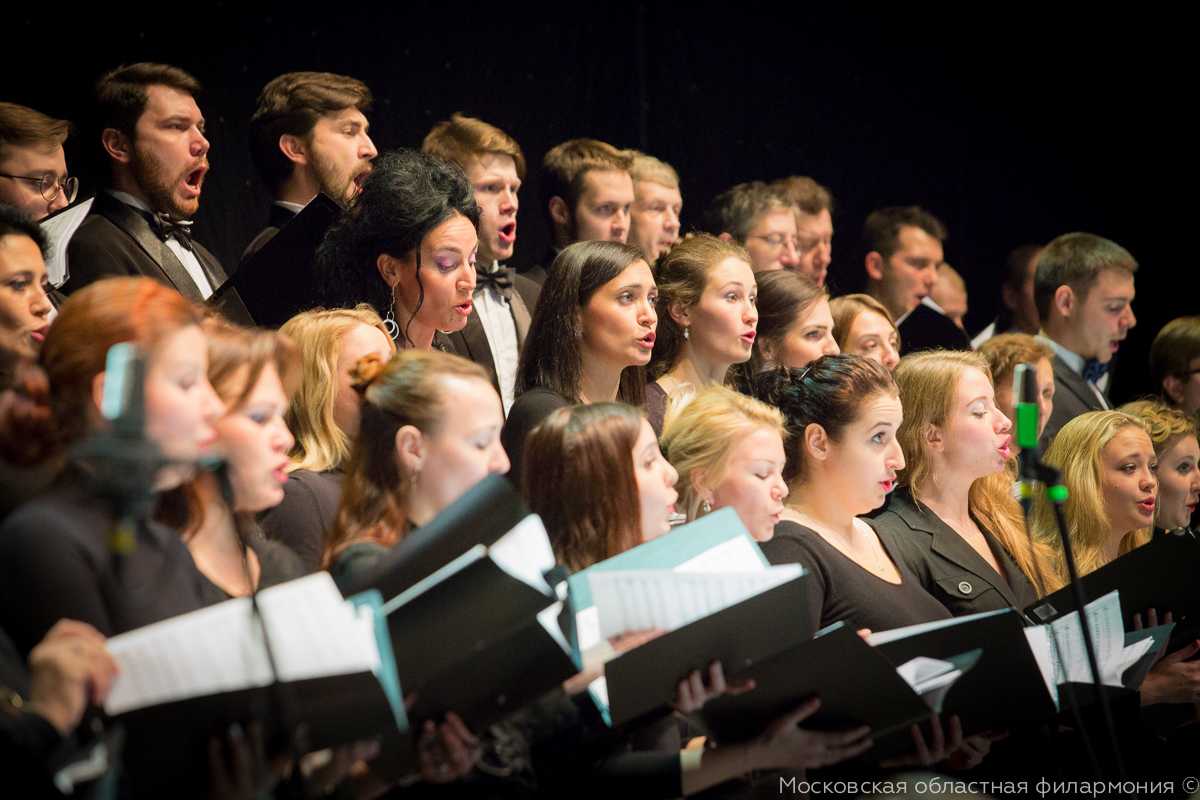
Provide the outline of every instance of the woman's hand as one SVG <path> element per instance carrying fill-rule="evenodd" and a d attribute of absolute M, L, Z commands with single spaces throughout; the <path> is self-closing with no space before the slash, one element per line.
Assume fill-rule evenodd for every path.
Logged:
<path fill-rule="evenodd" d="M 751 678 L 731 683 L 726 681 L 721 663 L 714 660 L 708 668 L 706 681 L 700 670 L 695 670 L 677 683 L 674 709 L 681 713 L 690 713 L 700 710 L 707 702 L 724 694 L 738 695 L 752 690 L 756 684 Z"/>
<path fill-rule="evenodd" d="M 1187 661 L 1200 651 L 1200 641 L 1194 641 L 1160 659 L 1147 675 L 1140 688 L 1142 705 L 1149 705 L 1161 703 L 1200 703 L 1200 661 Z"/>
<path fill-rule="evenodd" d="M 794 710 L 771 723 L 758 738 L 749 745 L 749 757 L 752 769 L 796 769 L 825 767 L 856 757 L 871 747 L 874 742 L 869 738 L 870 730 L 867 726 L 836 732 L 815 731 L 799 727 L 800 723 L 815 713 L 820 708 L 820 699 L 812 698 Z"/>
<path fill-rule="evenodd" d="M 471 772 L 480 759 L 481 747 L 477 739 L 454 712 L 448 712 L 442 725 L 436 725 L 431 721 L 426 721 L 417 744 L 420 773 L 423 780 L 430 783 L 445 783 L 460 779 Z"/>
<path fill-rule="evenodd" d="M 104 637 L 90 625 L 73 620 L 63 619 L 56 623 L 29 655 L 30 681 L 30 695 L 27 708 L 45 719 L 65 737 L 76 728 L 88 706 L 102 704 L 107 696 L 117 672 L 117 665 L 106 649 Z"/>
<path fill-rule="evenodd" d="M 915 724 L 910 729 L 915 749 L 908 755 L 884 761 L 881 766 L 890 768 L 916 766 L 927 767 L 943 761 L 963 746 L 962 726 L 957 716 L 950 716 L 948 723 L 949 738 L 938 716 L 934 715 L 929 721 L 930 727 L 930 736 L 927 740 L 919 724 Z"/>

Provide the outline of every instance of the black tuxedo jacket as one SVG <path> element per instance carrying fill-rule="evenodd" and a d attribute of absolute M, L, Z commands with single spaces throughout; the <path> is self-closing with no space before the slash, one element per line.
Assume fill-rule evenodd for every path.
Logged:
<path fill-rule="evenodd" d="M 1088 383 L 1081 374 L 1070 368 L 1056 353 L 1051 361 L 1054 374 L 1055 390 L 1052 413 L 1042 435 L 1042 445 L 1047 447 L 1059 430 L 1072 419 L 1086 412 L 1100 410 L 1105 408 Z"/>
<path fill-rule="evenodd" d="M 922 303 L 918 305 L 901 323 L 898 327 L 901 340 L 901 354 L 906 355 L 913 352 L 937 348 L 955 350 L 971 350 L 970 338 L 947 317 Z"/>
<path fill-rule="evenodd" d="M 256 253 L 279 232 L 281 228 L 296 216 L 296 212 L 273 202 L 270 207 L 267 226 L 258 233 L 245 249 L 239 261 L 239 266 L 246 263 L 248 259 Z"/>
<path fill-rule="evenodd" d="M 70 240 L 68 247 L 69 278 L 62 290 L 67 295 L 99 279 L 117 276 L 146 276 L 171 286 L 188 298 L 199 302 L 203 300 L 200 291 L 179 260 L 156 234 L 146 218 L 105 191 L 97 196 L 91 211 Z M 218 260 L 211 252 L 193 240 L 193 249 L 215 292 L 229 277 Z M 253 321 L 237 293 L 226 291 L 217 307 L 230 321 L 252 325 Z"/>
<path fill-rule="evenodd" d="M 492 350 L 482 323 L 477 312 L 470 314 L 465 329 L 447 335 L 454 352 L 482 366 L 488 371 L 494 387 L 499 391 L 498 379 Z M 518 348 L 522 348 L 528 331 L 528 326 L 540 295 L 541 288 L 539 284 L 522 274 L 511 273 L 514 281 L 509 294 L 510 309 L 516 329 Z"/>

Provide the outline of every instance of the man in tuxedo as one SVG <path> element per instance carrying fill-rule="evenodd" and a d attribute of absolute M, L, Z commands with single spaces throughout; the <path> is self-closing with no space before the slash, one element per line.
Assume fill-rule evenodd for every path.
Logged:
<path fill-rule="evenodd" d="M 825 285 L 832 258 L 832 242 L 834 231 L 832 218 L 833 200 L 831 192 L 811 177 L 795 175 L 777 181 L 771 186 L 786 195 L 795 206 L 797 237 L 797 261 L 793 271 L 806 275 L 819 285 Z"/>
<path fill-rule="evenodd" d="M 736 185 L 716 196 L 706 210 L 702 225 L 704 230 L 726 241 L 733 241 L 745 247 L 749 255 L 753 272 L 759 272 L 786 269 L 796 271 L 800 264 L 796 209 L 788 196 L 763 182 L 756 181 Z"/>
<path fill-rule="evenodd" d="M 542 194 L 552 236 L 551 252 L 547 253 L 541 264 L 521 270 L 525 275 L 540 285 L 558 252 L 576 241 L 614 241 L 626 243 L 628 239 L 631 211 L 635 197 L 631 174 L 632 160 L 628 154 L 604 142 L 591 139 L 572 139 L 555 146 L 543 157 Z"/>
<path fill-rule="evenodd" d="M 255 166 L 274 199 L 269 212 L 267 225 L 249 244 L 242 256 L 243 263 L 273 237 L 275 233 L 320 192 L 344 206 L 348 206 L 361 189 L 361 182 L 370 171 L 372 161 L 378 153 L 369 135 L 369 122 L 366 117 L 372 102 L 371 92 L 365 84 L 351 77 L 321 72 L 291 72 L 273 79 L 262 89 L 250 126 L 251 155 Z"/>
<path fill-rule="evenodd" d="M 634 184 L 635 200 L 631 210 L 628 242 L 642 250 L 651 266 L 680 239 L 680 218 L 682 207 L 682 198 L 678 174 L 672 166 L 654 157 L 635 150 L 626 150 L 632 159 L 631 174 Z"/>
<path fill-rule="evenodd" d="M 448 335 L 455 351 L 488 369 L 502 399 L 506 415 L 514 400 L 514 389 L 519 356 L 540 291 L 540 285 L 526 276 L 517 274 L 502 262 L 511 258 L 515 247 L 519 203 L 518 193 L 526 173 L 526 162 L 519 144 L 503 131 L 481 120 L 456 113 L 449 120 L 438 123 L 424 139 L 423 151 L 458 164 L 471 182 L 480 212 L 476 285 L 473 295 L 474 311 L 463 330 Z"/>
<path fill-rule="evenodd" d="M 916 206 L 882 208 L 869 214 L 863 228 L 863 247 L 868 293 L 886 307 L 896 323 L 902 341 L 902 355 L 917 351 L 936 348 L 970 350 L 970 342 L 965 332 L 953 323 L 930 298 L 940 265 L 944 262 L 943 242 L 947 235 L 945 225 L 930 213 Z"/>
<path fill-rule="evenodd" d="M 67 121 L 52 118 L 33 109 L 10 103 L 0 102 L 0 203 L 17 208 L 35 221 L 40 221 L 50 214 L 65 207 L 74 200 L 78 189 L 78 179 L 68 176 L 63 145 L 71 129 Z"/>
<path fill-rule="evenodd" d="M 202 89 L 194 77 L 179 68 L 161 64 L 139 63 L 111 70 L 96 83 L 95 118 L 100 131 L 98 140 L 110 171 L 110 186 L 96 197 L 92 210 L 68 243 L 69 279 L 63 288 L 67 295 L 105 276 L 146 275 L 169 285 L 196 301 L 214 299 L 214 305 L 234 322 L 253 322 L 235 291 L 228 290 L 213 298 L 228 277 L 218 259 L 190 236 L 191 218 L 198 210 L 205 176 L 209 168 L 205 121 L 194 98 Z"/>
<path fill-rule="evenodd" d="M 1074 417 L 1089 411 L 1111 408 L 1107 394 L 1109 366 L 1128 330 L 1137 323 L 1131 306 L 1135 295 L 1134 277 L 1138 266 L 1130 252 L 1114 242 L 1089 233 L 1069 233 L 1056 238 L 1038 256 L 1034 285 L 1034 294 L 1042 328 L 1041 337 L 1055 353 L 1052 362 L 1055 380 L 1054 409 L 1043 433 L 1043 443 L 1048 445 L 1061 427 Z"/>

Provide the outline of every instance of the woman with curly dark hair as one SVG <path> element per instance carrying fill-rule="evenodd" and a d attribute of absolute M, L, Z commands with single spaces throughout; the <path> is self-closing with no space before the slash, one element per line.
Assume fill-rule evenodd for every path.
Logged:
<path fill-rule="evenodd" d="M 319 301 L 327 307 L 351 307 L 366 301 L 378 311 L 399 348 L 432 350 L 437 333 L 461 330 L 472 312 L 479 213 L 471 186 L 462 170 L 450 162 L 412 150 L 402 149 L 379 156 L 356 201 L 326 235 L 316 254 Z"/>

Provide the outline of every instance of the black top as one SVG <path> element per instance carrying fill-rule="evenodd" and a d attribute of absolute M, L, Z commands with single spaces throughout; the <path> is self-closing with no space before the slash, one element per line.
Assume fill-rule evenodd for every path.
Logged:
<path fill-rule="evenodd" d="M 39 715 L 16 707 L 9 699 L 9 693 L 13 692 L 23 700 L 28 699 L 27 691 L 29 678 L 24 662 L 9 638 L 0 629 L 0 764 L 5 764 L 4 789 L 15 797 L 61 797 L 52 786 L 51 760 L 64 744 L 64 739 L 48 721 Z"/>
<path fill-rule="evenodd" d="M 247 544 L 257 557 L 260 567 L 258 586 L 259 591 L 303 576 L 316 570 L 306 569 L 297 555 L 283 545 L 257 536 L 248 539 Z M 204 576 L 206 591 L 214 603 L 223 601 L 235 597 Z"/>
<path fill-rule="evenodd" d="M 661 438 L 663 430 L 668 397 L 667 391 L 655 381 L 647 383 L 644 394 L 643 408 L 646 418 L 657 436 Z"/>
<path fill-rule="evenodd" d="M 901 578 L 901 584 L 894 584 L 873 575 L 826 541 L 815 531 L 792 521 L 784 520 L 776 525 L 773 538 L 759 545 L 771 564 L 800 563 L 811 576 L 808 581 L 810 622 L 814 628 L 821 628 L 842 620 L 853 627 L 882 631 L 951 617 L 936 599 L 927 593 L 882 536 L 883 548 L 895 564 Z"/>
<path fill-rule="evenodd" d="M 70 618 L 91 624 L 108 637 L 207 606 L 212 600 L 179 532 L 149 520 L 137 527 L 135 548 L 123 557 L 111 553 L 108 540 L 116 521 L 110 503 L 91 492 L 74 470 L 45 493 L 13 512 L 0 527 L 0 624 L 25 656 L 60 618 Z"/>
<path fill-rule="evenodd" d="M 538 387 L 527 391 L 518 396 L 510 410 L 509 414 L 501 433 L 501 442 L 511 462 L 509 476 L 519 487 L 522 474 L 522 459 L 525 440 L 531 431 L 555 410 L 573 404 L 564 397 L 548 389 Z"/>
<path fill-rule="evenodd" d="M 316 472 L 308 470 L 294 470 L 284 485 L 284 498 L 280 504 L 262 514 L 259 522 L 266 537 L 287 546 L 295 553 L 308 571 L 316 571 L 319 567 L 324 545 L 333 528 L 341 498 L 344 473 L 339 470 Z"/>
<path fill-rule="evenodd" d="M 898 330 L 901 339 L 902 355 L 929 349 L 971 350 L 970 340 L 966 333 L 943 314 L 921 302 L 899 325 Z"/>
<path fill-rule="evenodd" d="M 889 548 L 916 577 L 920 584 L 955 616 L 960 616 L 1012 607 L 1020 611 L 1037 601 L 1037 592 L 1004 548 L 979 521 L 975 520 L 1002 569 L 1001 575 L 969 544 L 930 509 L 916 504 L 907 488 L 901 488 L 892 493 L 883 512 L 869 522 Z"/>

